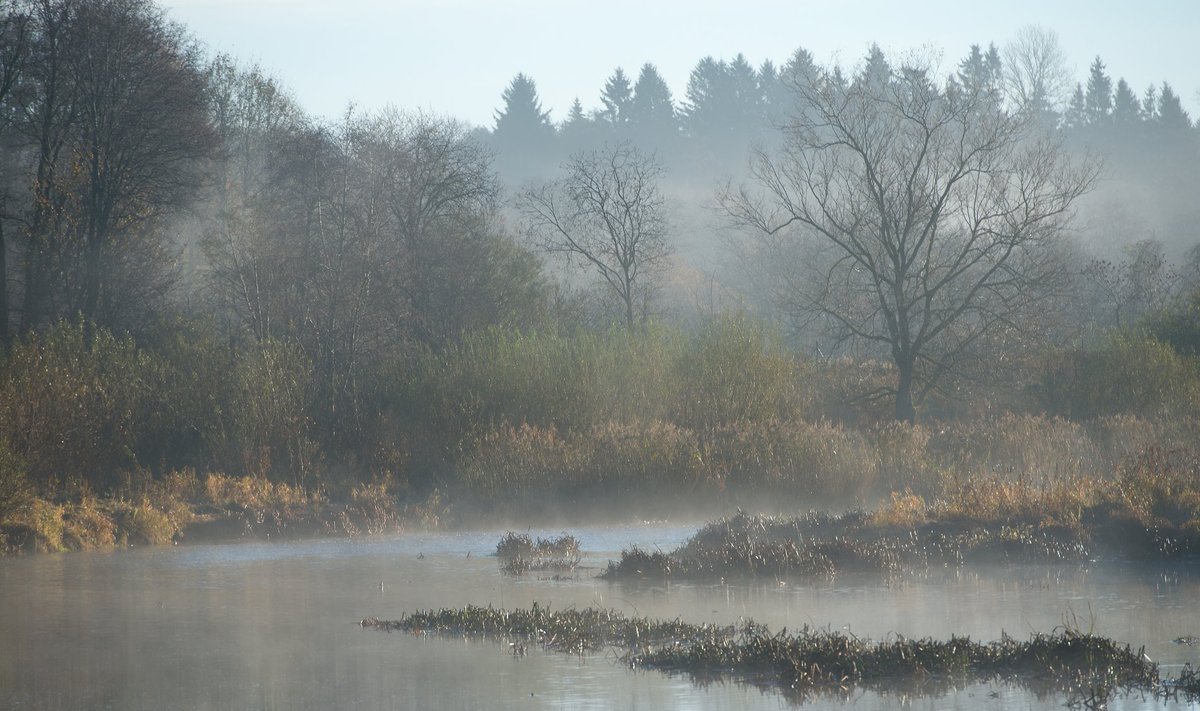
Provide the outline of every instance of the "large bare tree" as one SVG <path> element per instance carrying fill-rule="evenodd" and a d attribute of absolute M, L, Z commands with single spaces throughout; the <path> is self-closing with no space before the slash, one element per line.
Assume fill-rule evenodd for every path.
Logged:
<path fill-rule="evenodd" d="M 878 62 L 846 84 L 834 70 L 794 85 L 799 105 L 781 156 L 758 155 L 752 167 L 752 184 L 722 195 L 727 213 L 766 243 L 806 245 L 804 263 L 792 266 L 789 299 L 809 324 L 828 329 L 839 345 L 857 341 L 889 355 L 896 366 L 895 417 L 912 421 L 922 398 L 993 339 L 1019 331 L 1059 285 L 1058 238 L 1076 200 L 1095 181 L 1095 166 L 1070 162 L 1062 148 L 1032 124 L 1027 112 L 1009 114 L 982 94 L 938 87 L 923 66 L 878 67 Z"/>
<path fill-rule="evenodd" d="M 12 216 L 9 205 L 14 186 L 17 182 L 18 161 L 15 157 L 21 144 L 13 130 L 16 116 L 16 105 L 13 100 L 30 49 L 31 19 L 29 9 L 15 0 L 0 0 L 0 342 L 7 347 L 11 334 L 9 325 L 8 240 L 5 234 L 5 224 Z"/>
<path fill-rule="evenodd" d="M 528 234 L 539 248 L 547 252 L 583 262 L 585 267 L 597 273 L 610 292 L 619 300 L 627 327 L 632 327 L 647 313 L 650 296 L 672 253 L 667 237 L 668 229 L 664 198 L 657 185 L 663 171 L 656 159 L 628 143 L 619 143 L 599 150 L 575 154 L 566 162 L 562 178 L 525 190 L 518 201 Z"/>
<path fill-rule="evenodd" d="M 1040 117 L 1052 117 L 1066 101 L 1072 85 L 1072 74 L 1056 33 L 1052 30 L 1034 25 L 1027 25 L 1020 28 L 1012 40 L 1005 45 L 1003 56 L 1003 78 L 1007 96 L 1013 107 L 1027 110 Z"/>
<path fill-rule="evenodd" d="M 88 321 L 125 329 L 147 321 L 162 307 L 173 283 L 172 258 L 165 237 L 169 223 L 193 200 L 200 183 L 200 164 L 214 145 L 205 107 L 205 80 L 200 70 L 199 51 L 181 27 L 173 23 L 149 0 L 24 0 L 29 19 L 29 53 L 14 108 L 25 145 L 30 182 L 28 206 L 21 220 L 25 231 L 23 325 L 28 328 L 57 317 L 80 314 Z"/>

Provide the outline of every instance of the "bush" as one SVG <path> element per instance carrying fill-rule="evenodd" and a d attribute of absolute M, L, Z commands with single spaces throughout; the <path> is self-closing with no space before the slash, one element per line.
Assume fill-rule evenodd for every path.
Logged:
<path fill-rule="evenodd" d="M 1126 414 L 1144 417 L 1170 417 L 1185 416 L 1200 411 L 1200 360 L 1181 355 L 1165 343 L 1147 335 L 1126 333 L 1114 335 L 1103 350 L 1051 353 L 1031 389 L 1035 402 L 1045 413 L 1079 420 Z"/>
<path fill-rule="evenodd" d="M 29 476 L 43 493 L 58 496 L 68 486 L 82 493 L 92 489 L 104 492 L 118 484 L 120 472 L 138 466 L 137 453 L 144 448 L 142 427 L 163 407 L 154 385 L 160 381 L 159 364 L 127 338 L 118 338 L 103 329 L 94 329 L 89 340 L 82 323 L 61 322 L 43 334 L 34 334 L 14 345 L 0 383 L 0 425 L 13 453 L 25 462 Z"/>
<path fill-rule="evenodd" d="M 707 456 L 717 478 L 734 491 L 770 496 L 784 493 L 789 499 L 817 503 L 863 503 L 875 486 L 876 464 L 874 451 L 861 434 L 828 422 L 809 423 L 802 421 L 770 421 L 726 427 L 714 433 Z"/>
<path fill-rule="evenodd" d="M 1005 414 L 995 419 L 946 423 L 931 437 L 928 447 L 932 458 L 959 477 L 980 475 L 1001 480 L 1027 482 L 1035 485 L 1103 471 L 1102 458 L 1086 429 L 1080 424 L 1056 417 Z"/>
<path fill-rule="evenodd" d="M 33 488 L 27 476 L 24 462 L 12 452 L 5 441 L 0 440 L 0 524 L 4 523 L 14 515 L 29 506 L 33 497 Z"/>
<path fill-rule="evenodd" d="M 312 413 L 315 390 L 311 363 L 295 345 L 274 341 L 268 341 L 240 353 L 233 373 L 234 391 L 230 405 L 225 466 L 232 469 L 239 468 L 251 477 L 289 482 L 294 486 L 320 486 L 320 449 L 314 439 Z"/>
<path fill-rule="evenodd" d="M 722 317 L 708 322 L 688 342 L 677 361 L 679 390 L 674 411 L 674 422 L 703 434 L 720 427 L 741 422 L 794 419 L 802 415 L 804 409 L 799 396 L 797 365 L 785 352 L 779 337 L 761 324 L 742 317 Z"/>

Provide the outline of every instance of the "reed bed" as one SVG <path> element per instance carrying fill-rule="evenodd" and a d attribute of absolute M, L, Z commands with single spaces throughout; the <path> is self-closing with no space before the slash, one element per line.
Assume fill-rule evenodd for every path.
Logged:
<path fill-rule="evenodd" d="M 1155 664 L 1141 650 L 1067 626 L 1020 641 L 1008 636 L 988 643 L 955 636 L 947 640 L 915 639 L 893 636 L 877 642 L 840 632 L 810 628 L 774 632 L 750 620 L 727 626 L 635 617 L 597 608 L 555 610 L 535 604 L 529 609 L 506 610 L 484 607 L 416 611 L 397 620 L 363 619 L 360 625 L 371 630 L 505 640 L 515 652 L 533 643 L 553 651 L 577 654 L 614 650 L 616 658 L 631 667 L 687 674 L 700 681 L 726 678 L 764 684 L 796 694 L 828 692 L 843 693 L 858 687 L 883 691 L 897 687 L 930 693 L 943 689 L 949 683 L 1017 683 L 1101 702 L 1117 690 L 1148 692 L 1178 698 L 1197 699 L 1197 675 L 1189 667 L 1179 678 L 1163 681 Z"/>

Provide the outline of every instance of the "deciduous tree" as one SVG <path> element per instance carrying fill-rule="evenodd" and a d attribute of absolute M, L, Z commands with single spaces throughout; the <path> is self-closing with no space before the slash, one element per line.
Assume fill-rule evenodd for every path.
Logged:
<path fill-rule="evenodd" d="M 902 65 L 883 74 L 879 62 L 870 62 L 847 87 L 829 70 L 816 83 L 795 85 L 801 109 L 785 134 L 786 148 L 781 158 L 760 154 L 754 163 L 752 184 L 723 195 L 726 213 L 761 238 L 804 242 L 811 248 L 791 287 L 793 303 L 816 325 L 826 328 L 838 343 L 858 342 L 888 354 L 896 366 L 895 417 L 912 421 L 919 401 L 989 340 L 1021 328 L 1055 290 L 1060 270 L 1055 256 L 1059 234 L 1077 198 L 1087 190 L 1097 174 L 1090 164 L 1073 164 L 1059 144 L 1035 131 L 1027 113 L 1008 114 L 980 95 L 945 90 L 931 82 L 925 66 Z"/>

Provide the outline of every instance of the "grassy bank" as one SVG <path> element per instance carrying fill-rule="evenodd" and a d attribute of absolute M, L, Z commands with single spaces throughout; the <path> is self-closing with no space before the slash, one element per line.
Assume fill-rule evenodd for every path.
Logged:
<path fill-rule="evenodd" d="M 1052 521 L 1071 528 L 1082 515 L 1159 516 L 1186 533 L 1198 486 L 1160 456 L 1200 442 L 1200 369 L 1195 356 L 1149 336 L 1122 335 L 1096 351 L 1032 354 L 1020 380 L 930 401 L 920 424 L 891 423 L 883 403 L 862 397 L 891 381 L 890 367 L 872 360 L 814 360 L 784 349 L 776 333 L 760 323 L 727 316 L 686 331 L 650 325 L 641 330 L 516 332 L 484 328 L 435 350 L 423 348 L 370 363 L 353 383 L 329 380 L 298 344 L 268 340 L 252 343 L 225 339 L 204 323 L 175 324 L 150 347 L 77 323 L 61 323 L 15 343 L 0 363 L 0 542 L 6 550 L 60 550 L 199 539 L 364 534 L 407 525 L 494 525 L 722 516 L 737 508 L 770 513 L 888 506 L 891 517 L 1003 507 L 1036 528 Z M 1139 467 L 1138 475 L 1111 493 L 1125 471 Z"/>
<path fill-rule="evenodd" d="M 1200 451 L 1182 450 L 1152 450 L 1125 463 L 1113 479 L 1071 479 L 1056 483 L 1034 484 L 997 478 L 980 478 L 957 482 L 932 502 L 913 494 L 894 495 L 890 501 L 869 514 L 861 510 L 840 515 L 812 513 L 795 517 L 740 514 L 706 525 L 677 550 L 668 553 L 625 550 L 618 562 L 609 562 L 606 578 L 688 578 L 715 579 L 736 576 L 832 576 L 841 571 L 901 571 L 970 563 L 1084 562 L 1102 558 L 1124 558 L 1136 560 L 1173 559 L 1200 556 Z"/>
<path fill-rule="evenodd" d="M 829 630 L 772 631 L 747 619 L 734 627 L 626 617 L 620 613 L 592 608 L 555 611 L 536 605 L 529 609 L 503 610 L 476 607 L 421 611 L 394 620 L 362 619 L 363 628 L 455 637 L 474 637 L 508 641 L 517 655 L 533 644 L 572 655 L 613 649 L 618 659 L 632 667 L 685 673 L 703 681 L 724 678 L 763 684 L 803 698 L 811 693 L 845 693 L 856 688 L 915 693 L 941 693 L 962 682 L 997 682 L 1027 685 L 1042 691 L 1057 691 L 1078 699 L 1105 700 L 1116 689 L 1197 697 L 1190 670 L 1178 679 L 1162 683 L 1157 667 L 1140 652 L 1108 639 L 1066 628 L 1020 641 L 1007 637 L 986 644 L 955 636 L 947 640 L 893 638 L 877 642 Z"/>
<path fill-rule="evenodd" d="M 308 538 L 325 536 L 348 537 L 439 526 L 445 510 L 436 498 L 421 504 L 402 505 L 386 484 L 355 486 L 340 500 L 268 480 L 184 471 L 140 486 L 136 497 L 106 498 L 88 496 L 74 503 L 57 503 L 34 497 L 0 523 L 0 548 L 9 553 L 91 550 L 130 546 Z"/>

